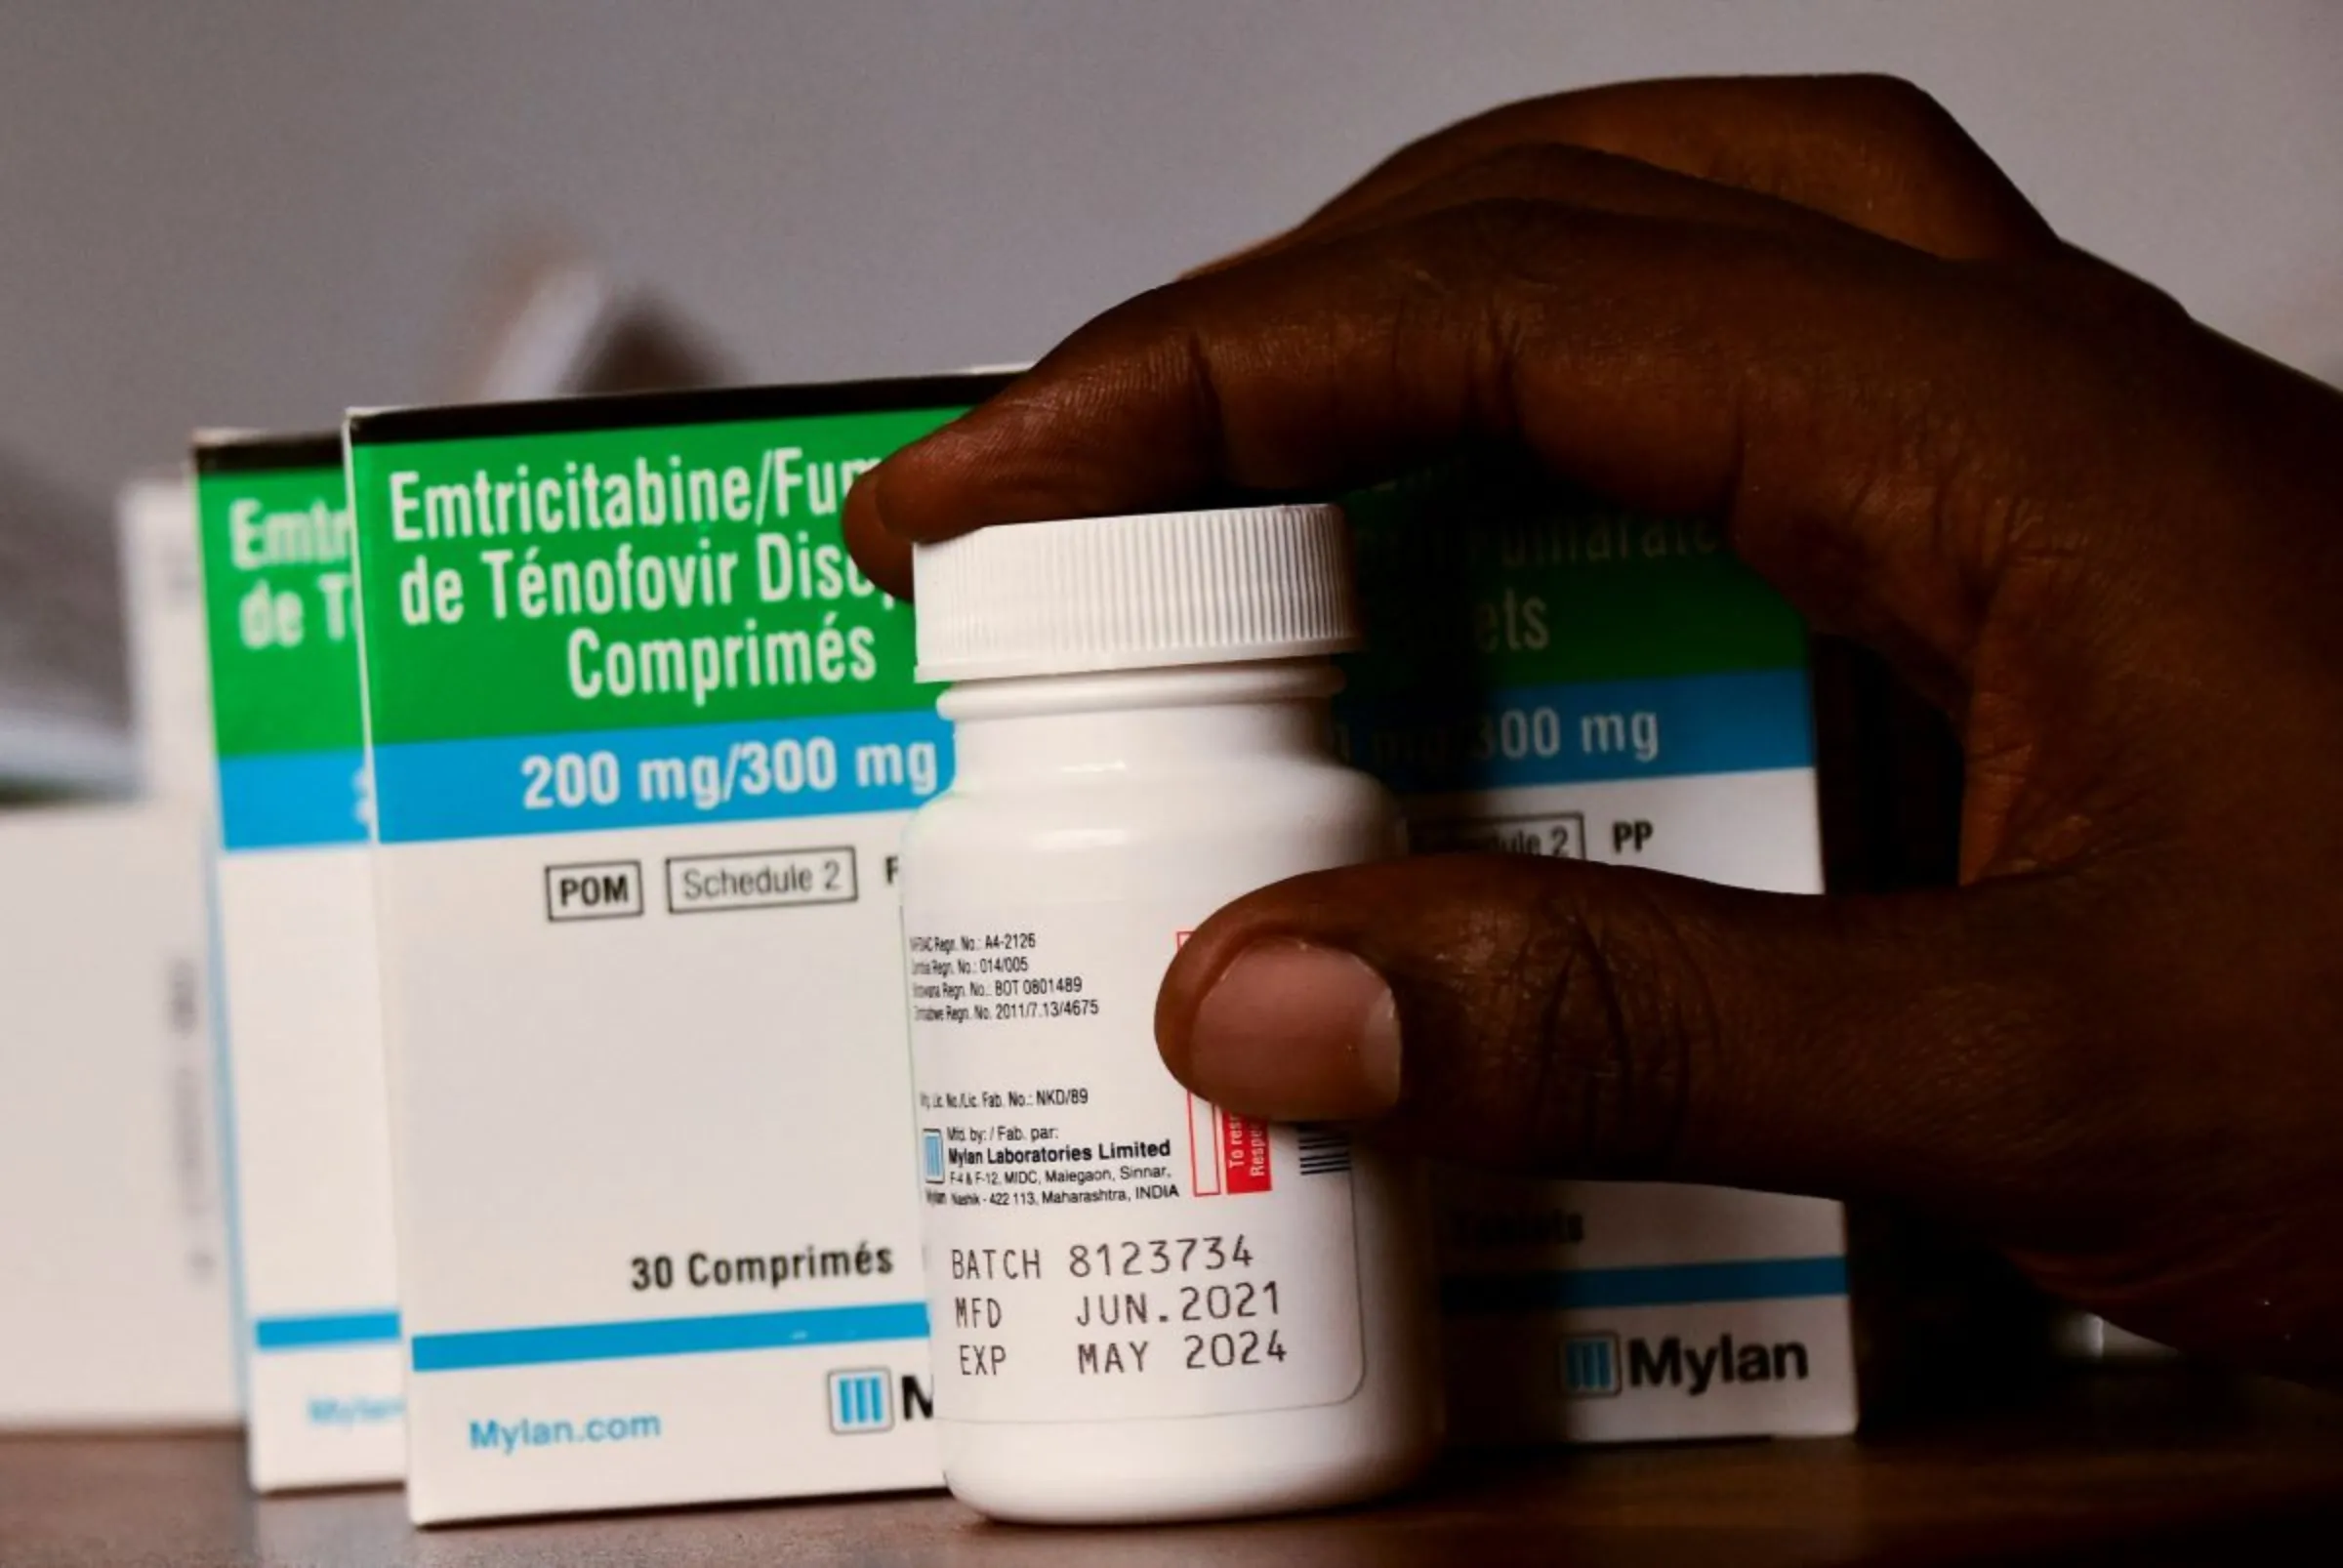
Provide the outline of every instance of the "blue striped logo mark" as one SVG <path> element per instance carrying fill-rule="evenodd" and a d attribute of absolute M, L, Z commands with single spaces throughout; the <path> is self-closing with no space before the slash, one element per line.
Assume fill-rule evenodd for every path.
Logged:
<path fill-rule="evenodd" d="M 1576 1398 L 1614 1396 L 1620 1392 L 1620 1342 L 1617 1335 L 1606 1333 L 1571 1337 L 1562 1343 L 1562 1372 L 1565 1395 Z"/>
<path fill-rule="evenodd" d="M 522 1366 L 925 1339 L 928 1333 L 925 1302 L 901 1302 L 740 1314 L 416 1335 L 411 1341 L 411 1365 L 417 1374 Z"/>
<path fill-rule="evenodd" d="M 395 1343 L 401 1338 L 401 1319 L 396 1310 L 380 1309 L 325 1314 L 263 1317 L 253 1321 L 254 1349 L 263 1353 Z"/>
<path fill-rule="evenodd" d="M 1837 1297 L 1847 1294 L 1847 1267 L 1843 1255 L 1634 1267 L 1555 1270 L 1452 1277 L 1443 1283 L 1442 1305 L 1449 1314 L 1496 1314 L 1659 1306 L 1739 1301 Z"/>
<path fill-rule="evenodd" d="M 830 1424 L 832 1431 L 843 1434 L 887 1430 L 894 1424 L 890 1397 L 890 1375 L 885 1369 L 854 1369 L 830 1372 L 827 1382 Z"/>

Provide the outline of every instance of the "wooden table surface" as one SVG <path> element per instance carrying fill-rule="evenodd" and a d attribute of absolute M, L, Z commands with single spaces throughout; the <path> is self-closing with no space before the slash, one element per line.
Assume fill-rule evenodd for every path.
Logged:
<path fill-rule="evenodd" d="M 1458 1457 L 1415 1494 L 1374 1509 L 1249 1524 L 1104 1532 L 1040 1531 L 988 1526 L 944 1497 L 719 1508 L 415 1532 L 405 1524 L 396 1494 L 375 1490 L 258 1501 L 245 1495 L 238 1440 L 228 1436 L 0 1438 L 0 1563 L 15 1568 L 131 1564 L 198 1568 L 420 1564 L 432 1568 L 633 1568 L 639 1564 L 1068 1565 L 1230 1565 L 1567 1563 L 1579 1568 L 1641 1565 L 2019 1562 L 2199 1563 L 2281 1554 L 2309 1532 L 2328 1543 L 2343 1526 L 2343 1402 L 2291 1389 L 2167 1372 L 2119 1372 L 2071 1379 L 2019 1408 L 1901 1425 L 1855 1441 L 1702 1444 L 1495 1458 Z"/>

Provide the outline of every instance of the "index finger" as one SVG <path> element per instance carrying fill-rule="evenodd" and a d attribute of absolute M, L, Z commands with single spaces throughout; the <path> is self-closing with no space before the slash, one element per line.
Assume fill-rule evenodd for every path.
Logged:
<path fill-rule="evenodd" d="M 849 526 L 867 570 L 883 541 L 940 539 L 995 523 L 1179 507 L 1225 487 L 1292 492 L 1354 486 L 1389 477 L 1474 437 L 1520 441 L 1559 474 L 1633 507 L 1724 517 L 1744 556 L 1822 625 L 1952 656 L 1987 597 L 1999 538 L 1904 526 L 1987 443 L 2002 462 L 2056 450 L 2058 419 L 2105 416 L 2039 323 L 1959 267 L 1854 233 L 1834 243 L 1543 204 L 1500 203 L 1455 210 L 1369 236 L 1309 247 L 1142 295 L 1090 323 L 990 404 L 903 451 L 864 477 L 849 499 Z M 1990 444 L 1944 409 L 2006 424 Z"/>

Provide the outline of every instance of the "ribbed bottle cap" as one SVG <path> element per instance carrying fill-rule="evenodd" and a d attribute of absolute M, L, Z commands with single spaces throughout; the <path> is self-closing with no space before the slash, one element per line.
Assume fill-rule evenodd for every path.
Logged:
<path fill-rule="evenodd" d="M 1361 638 L 1347 525 L 1336 506 L 1264 507 L 1109 516 L 997 526 L 914 550 L 919 679 L 948 681 L 1080 673 L 1319 655 L 1356 648 Z"/>

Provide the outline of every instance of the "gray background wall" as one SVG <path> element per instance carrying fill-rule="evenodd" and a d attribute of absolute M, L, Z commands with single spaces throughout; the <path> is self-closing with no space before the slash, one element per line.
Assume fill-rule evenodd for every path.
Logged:
<path fill-rule="evenodd" d="M 869 0 L 617 5 L 579 0 L 0 1 L 0 444 L 95 500 L 134 465 L 169 459 L 191 424 L 297 425 L 423 392 L 457 286 L 485 244 L 522 225 L 563 224 L 720 337 L 743 371 L 761 380 L 894 372 L 1028 356 L 1099 307 L 1291 220 L 1401 141 L 1493 103 L 1612 77 L 1671 72 L 1881 68 L 1911 75 L 1940 95 L 2073 238 L 2158 279 L 2208 321 L 2295 362 L 2343 377 L 2343 7 L 2315 0 L 2004 0 L 1733 4 L 1697 0 Z"/>

